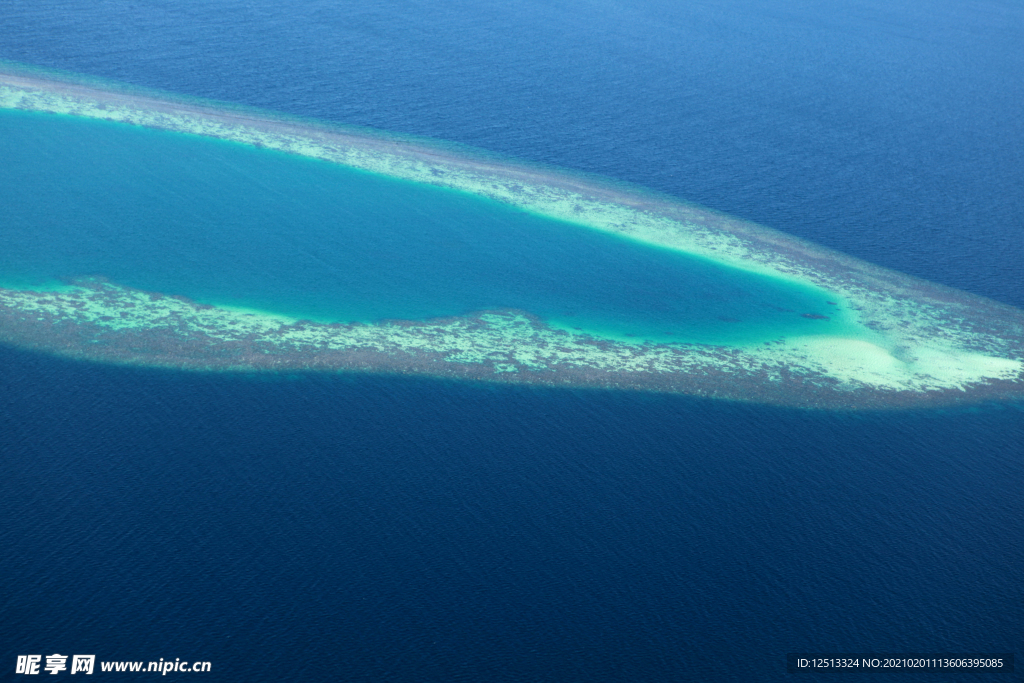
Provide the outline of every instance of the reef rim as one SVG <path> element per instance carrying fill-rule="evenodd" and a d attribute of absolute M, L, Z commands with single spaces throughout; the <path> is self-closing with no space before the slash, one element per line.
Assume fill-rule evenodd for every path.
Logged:
<path fill-rule="evenodd" d="M 529 211 L 768 276 L 818 287 L 855 318 L 863 333 L 855 337 L 816 335 L 743 346 L 631 343 L 557 329 L 522 311 L 490 311 L 455 319 L 351 325 L 311 323 L 260 312 L 207 307 L 181 298 L 134 290 L 101 280 L 81 280 L 55 291 L 0 289 L 0 341 L 74 358 L 195 370 L 295 370 L 407 373 L 490 381 L 662 391 L 813 408 L 879 408 L 983 401 L 1024 395 L 1024 311 L 875 266 L 773 230 L 621 185 L 408 139 L 348 130 L 264 113 L 65 79 L 28 68 L 0 67 L 0 107 L 85 117 L 211 137 L 320 159 L 380 174 L 484 196 Z"/>

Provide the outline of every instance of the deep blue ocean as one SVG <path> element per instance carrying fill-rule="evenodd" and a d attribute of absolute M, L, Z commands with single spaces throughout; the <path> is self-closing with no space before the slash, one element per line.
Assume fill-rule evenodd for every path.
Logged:
<path fill-rule="evenodd" d="M 810 412 L 661 395 L 505 387 L 407 378 L 193 374 L 77 363 L 3 346 L 0 364 L 0 672 L 12 680 L 18 654 L 95 653 L 99 660 L 210 660 L 211 673 L 167 675 L 215 681 L 690 681 L 835 680 L 840 674 L 786 674 L 787 652 L 1024 652 L 1024 410 L 1007 404 L 945 410 L 845 413 Z M 0 58 L 303 116 L 468 144 L 517 158 L 631 182 L 772 227 L 896 270 L 1024 308 L 1024 7 L 1014 2 L 583 2 L 213 2 L 5 0 L 0 7 Z M 866 674 L 899 681 L 1021 680 L 1017 674 Z M 12 232 L 0 224 L 0 248 L 11 254 Z M 101 678 L 151 678 L 155 674 L 95 674 Z"/>

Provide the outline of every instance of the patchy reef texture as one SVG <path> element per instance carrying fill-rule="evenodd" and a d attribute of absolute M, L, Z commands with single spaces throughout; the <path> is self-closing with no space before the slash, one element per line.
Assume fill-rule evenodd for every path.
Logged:
<path fill-rule="evenodd" d="M 526 311 L 494 310 L 456 318 L 364 324 L 314 323 L 256 311 L 207 306 L 179 297 L 130 289 L 95 277 L 44 290 L 0 289 L 0 342 L 86 360 L 198 370 L 379 372 L 560 386 L 601 387 L 672 392 L 785 405 L 839 409 L 933 405 L 1015 397 L 1024 395 L 1024 311 L 886 270 L 771 230 L 621 186 L 409 140 L 366 134 L 254 112 L 76 82 L 12 67 L 0 74 L 0 107 L 78 116 L 212 137 L 316 158 L 376 173 L 484 196 L 532 212 L 702 257 L 731 267 L 820 288 L 844 315 L 852 315 L 860 331 L 853 336 L 815 335 L 728 346 L 615 339 L 552 327 Z"/>

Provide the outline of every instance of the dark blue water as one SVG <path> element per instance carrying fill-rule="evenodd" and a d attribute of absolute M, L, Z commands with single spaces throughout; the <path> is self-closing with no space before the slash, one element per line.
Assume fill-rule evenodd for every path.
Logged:
<path fill-rule="evenodd" d="M 0 359 L 1 666 L 12 676 L 16 654 L 96 653 L 100 659 L 190 658 L 213 661 L 208 680 L 573 681 L 782 680 L 789 651 L 1020 651 L 1024 614 L 1024 470 L 1020 463 L 1024 418 L 1017 407 L 840 415 L 621 393 L 542 391 L 383 378 L 254 378 L 179 374 L 71 363 L 6 349 Z M 333 3 L 69 3 L 8 0 L 0 26 L 0 57 L 312 116 L 434 136 L 641 183 L 827 244 L 872 261 L 1020 306 L 1024 304 L 1022 208 L 1022 8 L 1014 3 L 657 3 L 433 3 L 340 5 Z M 907 675 L 892 680 L 1013 680 L 1009 675 Z"/>
<path fill-rule="evenodd" d="M 523 310 L 565 327 L 657 339 L 707 342 L 760 341 L 817 333 L 855 336 L 857 328 L 835 315 L 832 292 L 726 267 L 700 258 L 549 219 L 476 196 L 375 175 L 316 160 L 201 137 L 33 112 L 0 112 L 0 208 L 6 246 L 0 258 L 0 277 L 25 282 L 52 282 L 96 275 L 138 289 L 185 296 L 207 304 L 227 304 L 327 322 L 423 319 L 509 308 Z M 834 319 L 803 318 L 826 312 Z"/>

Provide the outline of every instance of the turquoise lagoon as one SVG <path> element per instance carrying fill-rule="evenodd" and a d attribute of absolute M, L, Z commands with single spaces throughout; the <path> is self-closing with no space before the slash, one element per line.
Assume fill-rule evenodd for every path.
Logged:
<path fill-rule="evenodd" d="M 816 287 L 740 270 L 699 257 L 535 214 L 476 195 L 384 176 L 314 159 L 212 138 L 50 113 L 0 110 L 0 204 L 5 248 L 0 253 L 0 281 L 13 289 L 46 288 L 94 275 L 131 288 L 186 297 L 200 303 L 247 308 L 321 322 L 376 322 L 395 319 L 422 320 L 503 309 L 525 310 L 557 328 L 576 329 L 615 339 L 735 344 L 814 334 L 853 336 L 865 333 L 847 320 L 839 297 Z"/>

